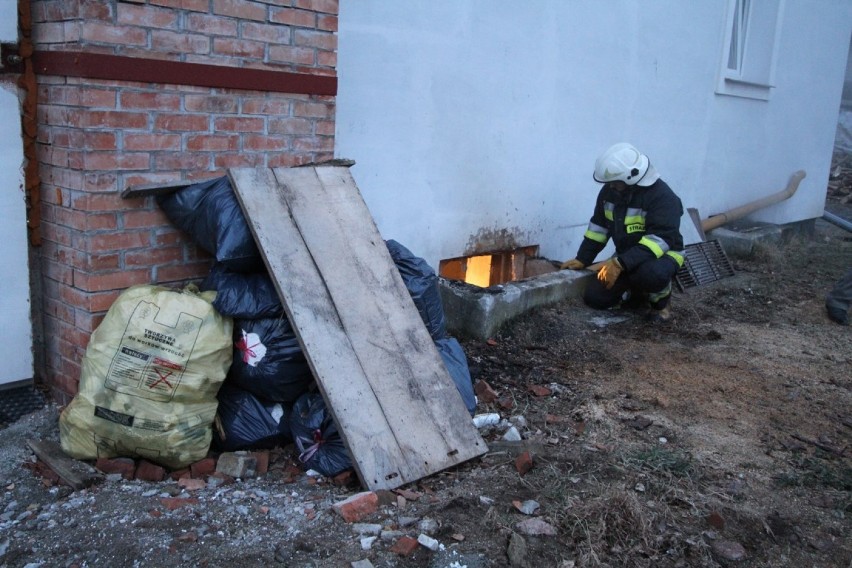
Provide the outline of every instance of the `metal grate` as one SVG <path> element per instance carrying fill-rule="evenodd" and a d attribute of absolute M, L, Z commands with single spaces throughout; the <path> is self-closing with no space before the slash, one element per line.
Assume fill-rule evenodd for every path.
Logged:
<path fill-rule="evenodd" d="M 685 247 L 685 262 L 675 275 L 675 281 L 680 291 L 703 284 L 720 280 L 734 275 L 734 270 L 718 239 L 709 241 L 691 244 Z"/>
<path fill-rule="evenodd" d="M 4 428 L 25 415 L 41 408 L 45 405 L 45 401 L 41 393 L 32 386 L 23 386 L 0 391 L 0 428 Z"/>

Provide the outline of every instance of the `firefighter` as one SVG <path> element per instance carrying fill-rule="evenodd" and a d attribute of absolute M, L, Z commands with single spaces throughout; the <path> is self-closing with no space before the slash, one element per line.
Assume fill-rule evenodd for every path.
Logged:
<path fill-rule="evenodd" d="M 599 193 L 593 214 L 575 258 L 562 263 L 561 269 L 579 270 L 588 267 L 597 271 L 597 278 L 589 283 L 584 293 L 584 303 L 595 309 L 608 309 L 624 302 L 628 305 L 639 306 L 646 302 L 650 305 L 648 320 L 656 322 L 668 322 L 672 317 L 670 305 L 673 277 L 684 261 L 682 236 L 679 230 L 683 207 L 680 199 L 662 179 L 648 158 L 630 143 L 619 143 L 610 147 L 595 161 L 594 180 L 604 184 Z M 606 245 L 611 238 L 615 247 L 615 255 L 603 262 L 590 266 Z"/>
<path fill-rule="evenodd" d="M 826 306 L 828 317 L 833 321 L 841 325 L 849 326 L 849 319 L 848 314 L 849 310 L 852 305 L 852 267 L 835 284 L 832 289 L 826 296 Z"/>

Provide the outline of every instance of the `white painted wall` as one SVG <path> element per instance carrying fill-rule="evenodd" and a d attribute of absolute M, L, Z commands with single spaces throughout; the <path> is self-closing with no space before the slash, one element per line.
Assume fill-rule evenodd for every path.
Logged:
<path fill-rule="evenodd" d="M 560 260 L 572 257 L 581 239 L 599 186 L 591 178 L 595 157 L 613 142 L 631 141 L 645 151 L 687 207 L 697 207 L 705 217 L 781 190 L 795 169 L 809 173 L 792 200 L 757 214 L 762 221 L 787 222 L 821 216 L 852 25 L 852 3 L 847 0 L 784 0 L 773 88 L 768 102 L 716 94 L 729 2 L 666 0 L 639 3 L 632 0 L 585 1 L 539 0 L 524 3 L 489 0 L 342 1 L 340 7 L 336 156 L 357 161 L 352 171 L 384 237 L 397 239 L 435 267 L 440 259 L 468 254 L 481 235 L 511 233 L 518 245 L 540 244 L 542 255 Z"/>
<path fill-rule="evenodd" d="M 21 138 L 21 126 L 20 107 L 14 81 L 16 76 L 10 75 L 5 78 L 0 74 L 0 130 L 3 134 L 0 144 L 0 244 L 0 272 L 2 279 L 0 286 L 0 361 L 4 362 L 0 368 L 0 384 L 28 380 L 33 377 L 32 328 L 31 320 L 26 213 L 23 186 L 23 148 Z M 17 42 L 17 4 L 15 0 L 0 0 L 0 42 Z"/>

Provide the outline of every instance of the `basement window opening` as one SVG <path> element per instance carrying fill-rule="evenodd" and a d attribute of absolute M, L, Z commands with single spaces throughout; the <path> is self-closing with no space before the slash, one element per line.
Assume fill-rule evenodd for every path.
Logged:
<path fill-rule="evenodd" d="M 554 271 L 558 268 L 550 261 L 539 257 L 539 245 L 531 245 L 510 250 L 446 259 L 439 262 L 439 275 L 449 280 L 463 281 L 471 285 L 484 288 L 532 277 Z"/>

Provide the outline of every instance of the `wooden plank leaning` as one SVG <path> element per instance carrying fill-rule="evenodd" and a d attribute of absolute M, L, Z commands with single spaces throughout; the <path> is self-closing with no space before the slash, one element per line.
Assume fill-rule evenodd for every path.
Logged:
<path fill-rule="evenodd" d="M 235 169 L 228 171 L 232 184 L 311 368 L 348 449 L 362 483 L 370 489 L 393 489 L 475 457 L 487 451 L 404 285 L 347 167 L 317 167 L 313 168 Z"/>

